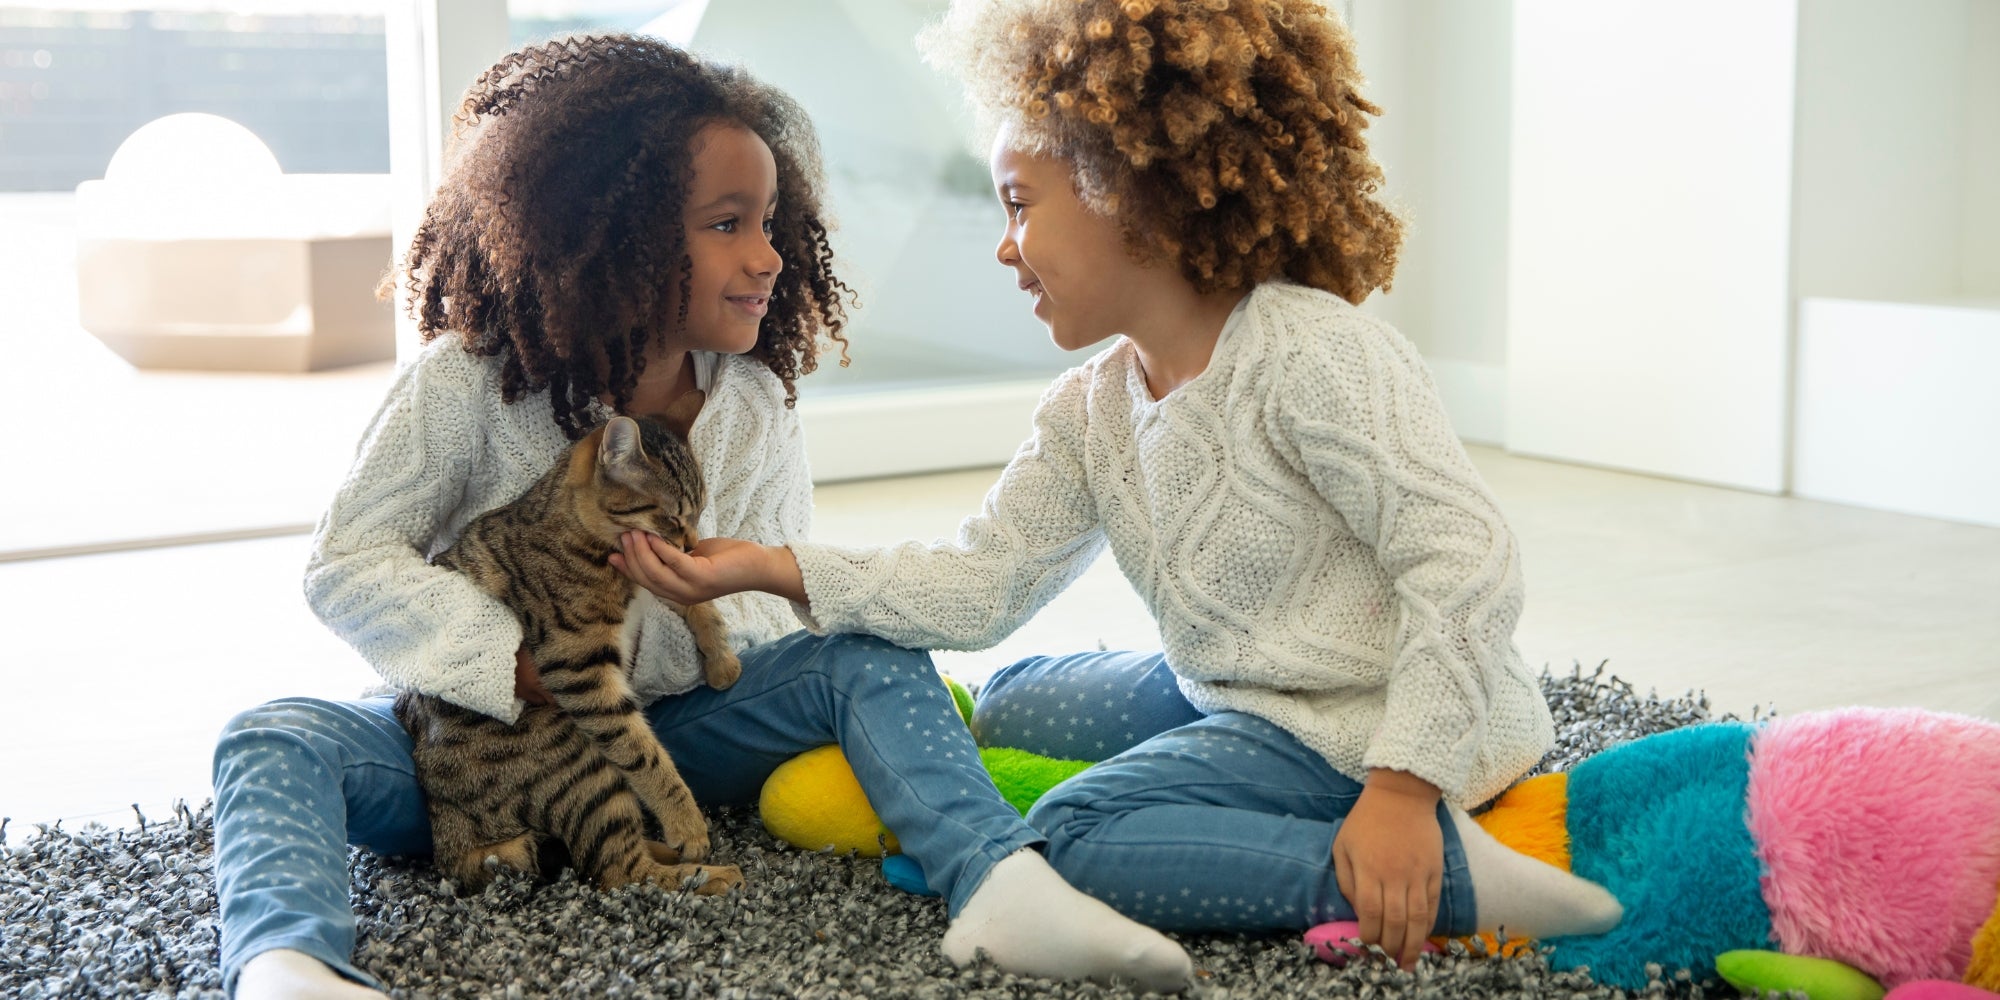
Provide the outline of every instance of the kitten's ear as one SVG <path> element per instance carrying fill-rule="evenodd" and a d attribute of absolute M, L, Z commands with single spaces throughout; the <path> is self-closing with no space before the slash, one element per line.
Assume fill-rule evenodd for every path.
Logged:
<path fill-rule="evenodd" d="M 705 391 L 693 390 L 677 398 L 659 418 L 667 427 L 684 440 L 688 439 L 691 427 L 698 415 L 705 401 Z"/>
<path fill-rule="evenodd" d="M 643 454 L 639 428 L 636 422 L 628 417 L 614 417 L 607 423 L 599 445 L 598 458 L 600 470 L 614 473 L 618 470 L 640 465 Z"/>

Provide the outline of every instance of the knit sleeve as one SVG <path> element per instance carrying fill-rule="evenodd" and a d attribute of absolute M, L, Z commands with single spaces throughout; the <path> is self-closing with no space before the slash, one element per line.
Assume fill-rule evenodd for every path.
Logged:
<path fill-rule="evenodd" d="M 476 362 L 455 345 L 438 345 L 401 373 L 359 444 L 354 463 L 316 529 L 303 587 L 309 606 L 328 627 L 357 650 L 392 686 L 438 696 L 462 706 L 512 723 L 521 709 L 514 696 L 514 653 L 523 640 L 515 615 L 460 574 L 428 563 L 426 557 L 463 502 L 483 440 L 478 416 L 482 383 Z"/>
<path fill-rule="evenodd" d="M 973 650 L 990 647 L 1012 633 L 1088 568 L 1105 544 L 1084 464 L 1086 368 L 1068 372 L 1044 394 L 1035 414 L 1033 435 L 1021 446 L 985 499 L 980 513 L 963 521 L 955 541 L 907 542 L 885 548 L 857 549 L 815 544 L 793 544 L 810 605 L 795 607 L 801 620 L 816 633 L 866 632 L 907 647 Z"/>
<path fill-rule="evenodd" d="M 1523 587 L 1515 538 L 1453 431 L 1422 359 L 1408 341 L 1387 325 L 1350 310 L 1331 320 L 1332 328 L 1296 330 L 1265 419 L 1280 453 L 1302 470 L 1360 540 L 1368 545 L 1393 585 L 1399 607 L 1382 724 L 1370 739 L 1363 765 L 1409 772 L 1439 787 L 1453 800 L 1462 795 L 1488 733 L 1489 696 L 1510 668 L 1511 637 L 1522 606 Z"/>

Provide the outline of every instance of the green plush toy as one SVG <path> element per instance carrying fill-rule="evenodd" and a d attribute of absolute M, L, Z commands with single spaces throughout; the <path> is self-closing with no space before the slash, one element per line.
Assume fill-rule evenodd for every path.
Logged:
<path fill-rule="evenodd" d="M 829 850 L 872 858 L 900 854 L 900 845 L 873 810 L 838 746 L 825 746 L 806 752 L 780 766 L 767 780 L 760 795 L 759 810 L 765 828 L 778 839 L 805 850 Z M 1024 814 L 1047 790 L 1090 766 L 1092 762 L 1055 759 L 1011 748 L 983 748 L 980 758 L 1004 798 Z M 963 719 L 969 724 L 973 709 L 971 694 L 955 680 L 943 678 Z"/>
<path fill-rule="evenodd" d="M 1787 954 L 1766 950 L 1732 950 L 1717 956 L 1715 964 L 1720 975 L 1733 986 L 1748 995 L 1763 993 L 1804 993 L 1809 1000 L 1882 1000 L 1887 991 L 1881 983 L 1861 970 L 1836 960 Z"/>

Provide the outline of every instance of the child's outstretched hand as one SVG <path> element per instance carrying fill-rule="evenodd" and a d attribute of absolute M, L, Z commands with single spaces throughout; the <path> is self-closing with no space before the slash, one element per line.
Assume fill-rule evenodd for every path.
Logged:
<path fill-rule="evenodd" d="M 685 552 L 661 538 L 645 532 L 630 531 L 621 536 L 620 549 L 610 556 L 611 565 L 638 585 L 667 600 L 685 606 L 748 590 L 766 591 L 799 603 L 807 603 L 801 573 L 789 548 L 727 538 L 707 538 Z"/>
<path fill-rule="evenodd" d="M 1360 797 L 1343 822 L 1332 848 L 1339 889 L 1356 911 L 1363 942 L 1378 945 L 1404 969 L 1412 969 L 1433 925 L 1443 885 L 1443 836 L 1436 809 L 1441 794 L 1436 787 L 1407 773 L 1377 769 L 1371 772 Z"/>

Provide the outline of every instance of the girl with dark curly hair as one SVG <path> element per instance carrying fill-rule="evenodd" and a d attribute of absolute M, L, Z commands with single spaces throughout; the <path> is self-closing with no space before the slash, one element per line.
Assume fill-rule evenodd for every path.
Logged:
<path fill-rule="evenodd" d="M 794 379 L 814 370 L 819 335 L 841 342 L 843 284 L 831 272 L 816 137 L 800 107 L 774 88 L 655 40 L 617 35 L 569 38 L 513 52 L 477 79 L 462 105 L 452 161 L 406 257 L 409 296 L 428 347 L 398 377 L 317 531 L 304 585 L 310 607 L 396 688 L 419 691 L 511 723 L 529 702 L 548 701 L 514 615 L 465 577 L 429 563 L 476 516 L 521 494 L 579 437 L 614 414 L 654 414 L 702 392 L 689 438 L 710 492 L 697 532 L 783 544 L 806 538 L 812 493 L 794 401 Z M 1044 840 L 996 791 L 927 654 L 871 638 L 808 636 L 783 600 L 746 594 L 718 603 L 744 669 L 725 691 L 704 686 L 696 643 L 682 619 L 650 595 L 637 602 L 632 685 L 650 723 L 702 805 L 752 802 L 775 767 L 814 746 L 841 744 L 868 797 L 948 904 L 952 949 L 983 949 L 1006 971 L 1055 976 L 1122 976 L 1158 983 L 1186 977 L 1186 956 L 1171 941 L 1068 886 L 1032 848 Z M 406 734 L 385 697 L 356 701 L 280 700 L 240 714 L 225 728 L 214 757 L 222 967 L 238 997 L 377 995 L 378 982 L 352 962 L 356 925 L 348 903 L 347 844 L 398 854 L 427 854 L 431 836 Z M 995 937 L 988 921 L 963 918 L 999 907 L 1034 915 L 1041 935 Z"/>
<path fill-rule="evenodd" d="M 1075 885 L 1150 925 L 1177 930 L 1299 930 L 1336 921 L 1409 967 L 1428 936 L 1502 927 L 1518 938 L 1605 930 L 1622 911 L 1602 888 L 1500 846 L 1465 814 L 1535 765 L 1553 741 L 1550 712 L 1511 639 L 1523 599 L 1516 541 L 1451 428 L 1423 361 L 1405 337 L 1355 306 L 1392 280 L 1404 226 L 1377 193 L 1383 178 L 1363 134 L 1372 115 L 1346 28 L 1314 0 L 960 0 L 923 41 L 934 64 L 962 73 L 991 142 L 991 175 L 1006 218 L 997 254 L 1061 348 L 1113 345 L 1057 380 L 1039 402 L 1034 431 L 955 543 L 867 551 L 709 539 L 688 554 L 654 545 L 637 563 L 657 591 L 683 601 L 755 588 L 807 604 L 820 632 L 869 632 L 912 647 L 986 648 L 1013 631 L 1108 548 L 1159 621 L 1165 651 L 1035 658 L 1004 668 L 983 688 L 973 724 L 980 742 L 1102 762 L 1046 795 L 1028 816 L 1049 837 L 1048 860 Z"/>

